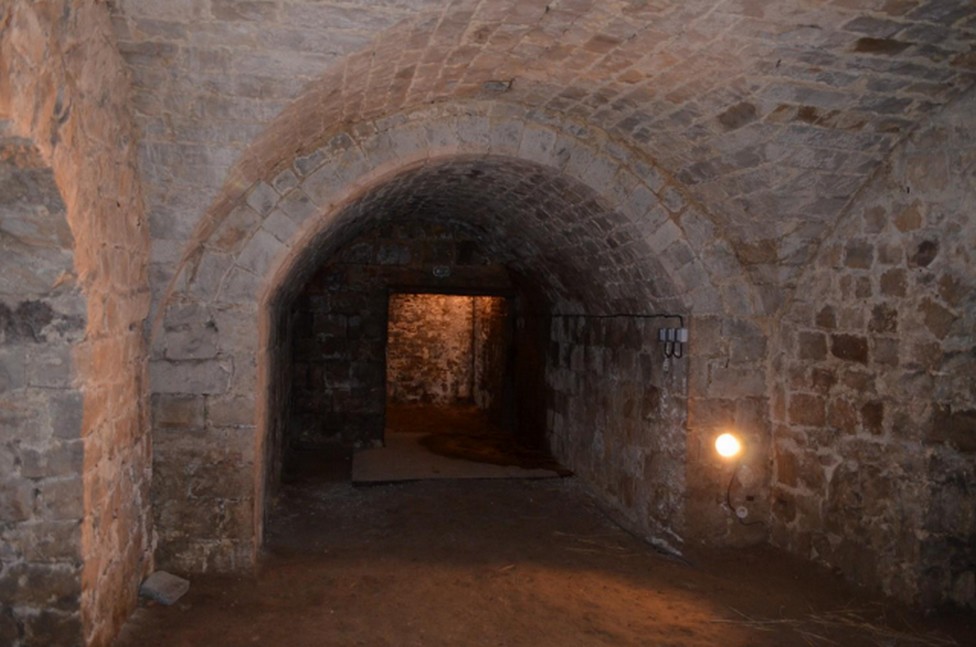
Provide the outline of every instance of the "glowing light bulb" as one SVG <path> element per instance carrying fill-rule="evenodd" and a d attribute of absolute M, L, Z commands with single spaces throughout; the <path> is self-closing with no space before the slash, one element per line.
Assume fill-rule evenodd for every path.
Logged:
<path fill-rule="evenodd" d="M 722 456 L 728 458 L 735 456 L 740 453 L 742 448 L 741 443 L 737 437 L 729 433 L 724 433 L 716 438 L 715 445 L 716 451 Z"/>

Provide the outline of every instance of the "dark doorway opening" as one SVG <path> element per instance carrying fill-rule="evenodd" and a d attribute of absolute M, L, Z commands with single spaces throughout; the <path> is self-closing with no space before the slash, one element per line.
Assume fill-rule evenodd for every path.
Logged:
<path fill-rule="evenodd" d="M 457 464 L 435 463 L 425 451 L 448 459 L 515 468 L 565 473 L 542 448 L 521 442 L 515 433 L 515 375 L 518 370 L 515 339 L 515 313 L 512 299 L 499 295 L 488 295 L 399 291 L 389 294 L 386 354 L 386 421 L 384 443 L 389 462 L 375 456 L 357 464 L 353 479 L 364 482 L 439 477 L 447 473 L 455 477 L 483 477 L 492 471 L 466 471 Z M 407 469 L 403 461 L 417 461 L 416 469 Z M 498 474 L 523 474 L 516 470 Z"/>
<path fill-rule="evenodd" d="M 349 238 L 311 275 L 290 306 L 281 329 L 287 331 L 289 364 L 281 383 L 289 384 L 283 437 L 285 480 L 292 480 L 290 466 L 305 464 L 316 453 L 339 449 L 346 455 L 388 447 L 390 433 L 428 430 L 424 442 L 437 454 L 500 465 L 536 464 L 547 449 L 545 369 L 549 327 L 546 302 L 530 283 L 482 251 L 476 239 L 465 231 L 432 223 L 381 223 Z"/>

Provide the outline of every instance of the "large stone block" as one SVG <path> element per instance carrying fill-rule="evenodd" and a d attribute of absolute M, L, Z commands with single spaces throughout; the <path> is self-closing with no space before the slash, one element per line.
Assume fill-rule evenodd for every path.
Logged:
<path fill-rule="evenodd" d="M 163 354 L 166 359 L 173 360 L 203 360 L 216 358 L 218 351 L 218 331 L 212 320 L 202 320 L 194 323 L 192 327 L 188 326 L 179 330 L 168 330 L 163 332 L 159 343 L 163 346 Z"/>
<path fill-rule="evenodd" d="M 287 244 L 292 241 L 300 229 L 300 225 L 286 215 L 283 211 L 276 209 L 266 218 L 262 225 L 262 229 L 274 237 L 281 242 Z"/>
<path fill-rule="evenodd" d="M 542 164 L 550 164 L 553 153 L 553 147 L 556 141 L 556 134 L 552 131 L 548 129 L 535 127 L 524 128 L 518 152 L 519 157 L 538 162 Z"/>
<path fill-rule="evenodd" d="M 20 475 L 25 478 L 34 479 L 41 479 L 81 473 L 83 463 L 84 447 L 79 437 L 78 440 L 51 443 L 44 446 L 40 449 L 22 446 L 18 452 L 20 461 Z"/>
<path fill-rule="evenodd" d="M 821 426 L 825 424 L 825 401 L 820 397 L 815 395 L 796 393 L 789 396 L 789 423 L 807 426 Z"/>
<path fill-rule="evenodd" d="M 193 395 L 156 392 L 152 397 L 153 424 L 157 427 L 180 429 L 193 429 L 202 428 L 204 422 L 205 398 L 200 395 Z"/>
<path fill-rule="evenodd" d="M 961 452 L 969 454 L 976 453 L 976 409 L 954 409 L 951 405 L 943 404 L 937 404 L 934 408 L 930 426 L 926 438 L 928 442 L 949 444 Z"/>
<path fill-rule="evenodd" d="M 217 394 L 226 392 L 234 373 L 232 361 L 223 359 L 214 359 L 199 361 L 181 361 L 155 360 L 150 363 L 150 373 L 153 392 L 163 394 Z"/>
<path fill-rule="evenodd" d="M 253 395 L 247 394 L 233 397 L 212 397 L 207 399 L 207 422 L 216 427 L 234 427 L 255 425 L 255 405 Z"/>
<path fill-rule="evenodd" d="M 207 301 L 212 300 L 234 263 L 234 257 L 230 254 L 206 254 L 199 260 L 199 264 L 192 268 L 192 277 L 187 278 L 188 289 L 192 297 Z M 191 272 L 188 268 L 185 272 Z"/>
<path fill-rule="evenodd" d="M 21 562 L 9 566 L 0 578 L 0 595 L 14 606 L 57 610 L 69 613 L 77 609 L 78 599 L 81 593 L 81 585 L 78 566 L 73 564 L 32 564 Z"/>
<path fill-rule="evenodd" d="M 861 336 L 848 334 L 832 334 L 830 339 L 831 341 L 831 351 L 832 355 L 842 360 L 864 364 L 868 362 L 868 346 L 867 339 Z"/>
<path fill-rule="evenodd" d="M 26 369 L 27 347 L 20 345 L 6 346 L 0 341 L 0 395 L 22 388 L 27 385 L 27 373 Z"/>
<path fill-rule="evenodd" d="M 942 305 L 930 299 L 924 299 L 919 308 L 922 315 L 925 326 L 935 337 L 941 340 L 946 338 L 957 321 L 956 315 Z"/>
<path fill-rule="evenodd" d="M 84 398 L 82 394 L 73 390 L 64 390 L 52 393 L 49 398 L 51 430 L 54 437 L 67 440 L 81 437 L 81 429 L 83 417 Z"/>
<path fill-rule="evenodd" d="M 19 526 L 15 534 L 4 534 L 6 543 L 12 550 L 16 540 L 16 549 L 25 561 L 36 563 L 79 563 L 81 559 L 81 533 L 80 522 L 76 519 L 57 521 L 37 521 Z"/>
<path fill-rule="evenodd" d="M 279 259 L 284 251 L 287 250 L 287 246 L 271 234 L 263 230 L 258 230 L 249 241 L 237 259 L 237 265 L 260 277 L 267 275 L 269 271 Z"/>
<path fill-rule="evenodd" d="M 35 616 L 28 616 L 24 622 L 24 639 L 26 644 L 47 645 L 73 645 L 80 644 L 83 639 L 83 626 L 80 612 L 74 611 L 63 611 L 52 609 L 45 609 Z"/>
<path fill-rule="evenodd" d="M 309 220 L 319 217 L 323 214 L 322 206 L 328 205 L 328 202 L 321 202 L 316 195 L 307 191 L 308 186 L 313 182 L 313 178 L 309 178 L 298 188 L 291 190 L 275 206 L 284 213 L 295 223 L 300 226 Z M 330 167 L 323 167 L 323 171 Z"/>
<path fill-rule="evenodd" d="M 213 465 L 206 472 L 189 479 L 187 483 L 190 496 L 203 499 L 230 500 L 247 499 L 241 504 L 234 504 L 232 508 L 236 517 L 243 517 L 235 522 L 235 531 L 231 536 L 238 535 L 241 529 L 246 528 L 246 522 L 251 518 L 248 508 L 252 506 L 251 499 L 254 489 L 254 473 L 248 467 L 235 464 L 222 464 Z M 191 535 L 195 534 L 191 528 L 185 528 Z M 223 504 L 221 509 L 227 509 L 228 504 Z"/>
<path fill-rule="evenodd" d="M 263 284 L 262 277 L 244 268 L 234 266 L 227 273 L 222 280 L 216 300 L 223 307 L 256 302 Z"/>
<path fill-rule="evenodd" d="M 240 572 L 253 567 L 256 559 L 255 546 L 252 540 L 214 539 L 199 539 L 181 537 L 161 539 L 157 554 L 157 562 L 160 567 L 179 572 L 208 572 L 227 573 Z"/>
<path fill-rule="evenodd" d="M 26 361 L 26 373 L 28 385 L 46 388 L 67 388 L 71 387 L 75 378 L 75 369 L 73 359 L 73 348 L 68 345 L 47 345 L 42 348 L 35 347 L 28 350 Z"/>
<path fill-rule="evenodd" d="M 36 494 L 34 484 L 28 481 L 17 479 L 8 478 L 0 483 L 0 490 L 3 494 L 0 498 L 0 517 L 12 523 L 30 520 L 34 514 L 34 507 Z"/>
<path fill-rule="evenodd" d="M 482 151 L 487 149 L 490 144 L 490 139 L 491 125 L 487 117 L 471 114 L 467 114 L 458 116 L 457 123 L 457 131 L 459 143 L 465 148 L 469 148 L 475 151 Z"/>
<path fill-rule="evenodd" d="M 279 202 L 279 197 L 276 191 L 268 184 L 261 182 L 253 186 L 246 197 L 246 202 L 256 213 L 262 216 L 266 216 L 274 207 Z"/>
<path fill-rule="evenodd" d="M 235 252 L 239 251 L 252 235 L 262 221 L 262 215 L 247 204 L 240 204 L 226 216 L 215 233 L 211 238 L 211 242 L 219 251 Z"/>
<path fill-rule="evenodd" d="M 64 475 L 60 478 L 48 478 L 38 486 L 38 495 L 35 501 L 35 509 L 38 515 L 45 519 L 55 521 L 66 521 L 82 519 L 85 513 L 83 502 L 84 491 L 80 471 Z"/>
<path fill-rule="evenodd" d="M 797 337 L 797 350 L 799 359 L 818 361 L 825 359 L 827 354 L 827 337 L 823 333 L 815 332 L 800 332 Z"/>
<path fill-rule="evenodd" d="M 301 188 L 314 204 L 325 207 L 337 201 L 345 187 L 345 180 L 336 176 L 336 169 L 330 164 L 326 164 L 315 171 L 303 181 Z"/>
<path fill-rule="evenodd" d="M 764 395 L 765 389 L 765 377 L 762 370 L 758 366 L 738 367 L 729 367 L 721 363 L 711 363 L 709 370 L 709 377 L 711 388 L 717 393 L 721 393 L 724 397 L 731 398 L 758 396 Z"/>

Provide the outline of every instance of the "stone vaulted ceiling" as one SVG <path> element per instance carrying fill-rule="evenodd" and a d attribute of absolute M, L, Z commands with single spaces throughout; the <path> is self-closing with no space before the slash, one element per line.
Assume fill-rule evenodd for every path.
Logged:
<path fill-rule="evenodd" d="M 313 92 L 320 103 L 336 96 L 334 111 L 309 116 L 339 125 L 387 116 L 432 103 L 487 98 L 521 106 L 528 120 L 552 116 L 601 130 L 659 164 L 711 218 L 758 283 L 790 288 L 818 244 L 897 143 L 918 124 L 969 89 L 976 80 L 976 4 L 968 0 L 788 0 L 550 0 L 377 0 L 369 2 L 294 0 L 114 0 L 115 32 L 132 74 L 157 266 L 174 259 L 237 165 L 273 166 L 274 156 L 251 154 L 249 147 L 288 105 Z"/>

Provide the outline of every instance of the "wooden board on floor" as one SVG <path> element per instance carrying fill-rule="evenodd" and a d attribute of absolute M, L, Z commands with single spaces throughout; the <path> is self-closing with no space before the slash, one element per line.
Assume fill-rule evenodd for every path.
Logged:
<path fill-rule="evenodd" d="M 527 469 L 516 466 L 499 465 L 462 460 L 438 455 L 423 447 L 420 441 L 427 434 L 396 433 L 388 434 L 385 447 L 365 450 L 356 453 L 353 458 L 352 481 L 357 484 L 380 483 L 433 479 L 486 479 L 509 478 L 557 478 L 561 476 L 556 471 L 545 469 Z"/>

